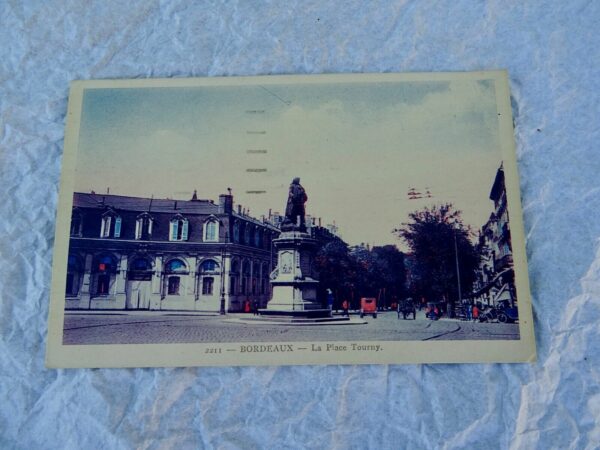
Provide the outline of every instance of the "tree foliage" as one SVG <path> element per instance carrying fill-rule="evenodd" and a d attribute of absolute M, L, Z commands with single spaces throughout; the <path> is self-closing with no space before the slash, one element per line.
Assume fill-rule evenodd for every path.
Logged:
<path fill-rule="evenodd" d="M 325 289 L 331 289 L 334 295 L 335 307 L 339 309 L 340 298 L 349 295 L 353 288 L 356 276 L 356 269 L 355 264 L 350 256 L 348 246 L 340 240 L 335 240 L 327 243 L 320 248 L 315 258 L 315 265 L 319 275 L 319 286 L 322 298 Z"/>
<path fill-rule="evenodd" d="M 463 298 L 470 292 L 475 280 L 475 272 L 479 262 L 479 257 L 475 247 L 470 240 L 471 232 L 462 221 L 461 212 L 455 209 L 452 204 L 448 203 L 416 211 L 409 215 L 409 221 L 393 231 L 407 243 L 411 251 L 410 265 L 411 292 L 418 298 L 424 297 L 428 301 L 448 301 L 452 303 L 458 299 L 458 290 L 456 260 L 458 258 L 461 285 Z"/>
<path fill-rule="evenodd" d="M 319 285 L 321 290 L 330 289 L 334 292 L 334 306 L 338 308 L 341 301 L 345 298 L 353 302 L 353 307 L 357 307 L 360 297 L 376 297 L 384 304 L 390 305 L 393 296 L 400 298 L 406 294 L 405 283 L 406 279 L 404 265 L 404 255 L 393 245 L 369 248 L 363 245 L 351 248 L 341 241 L 331 241 L 323 246 L 316 255 L 315 262 L 320 281 Z"/>

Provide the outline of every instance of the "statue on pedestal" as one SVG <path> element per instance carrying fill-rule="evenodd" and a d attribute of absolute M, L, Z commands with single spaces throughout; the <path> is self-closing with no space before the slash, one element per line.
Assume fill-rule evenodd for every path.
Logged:
<path fill-rule="evenodd" d="M 319 283 L 314 261 L 319 242 L 306 232 L 305 217 L 305 204 L 307 200 L 307 195 L 298 178 L 294 178 L 289 189 L 284 221 L 281 226 L 282 233 L 272 241 L 277 254 L 277 267 L 271 274 L 270 281 L 272 288 L 271 298 L 265 309 L 260 310 L 261 316 L 269 316 L 285 323 L 296 321 L 320 323 L 343 320 L 348 320 L 348 318 L 333 318 L 331 308 L 323 308 L 317 294 Z"/>
<path fill-rule="evenodd" d="M 281 227 L 281 231 L 295 231 L 306 232 L 305 219 L 305 204 L 307 200 L 306 192 L 300 183 L 300 178 L 296 177 L 293 180 L 290 186 L 286 208 L 285 217 Z"/>

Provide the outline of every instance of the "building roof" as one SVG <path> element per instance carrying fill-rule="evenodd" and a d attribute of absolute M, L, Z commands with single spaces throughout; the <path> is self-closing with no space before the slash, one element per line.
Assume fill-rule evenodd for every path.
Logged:
<path fill-rule="evenodd" d="M 181 200 L 149 198 L 125 196 L 108 194 L 99 194 L 74 192 L 73 207 L 88 208 L 101 208 L 105 206 L 109 206 L 118 210 L 137 211 L 142 212 L 146 211 L 168 213 L 197 214 L 218 214 L 219 207 L 210 200 Z"/>
<path fill-rule="evenodd" d="M 192 200 L 180 200 L 125 196 L 108 194 L 101 194 L 74 192 L 73 207 L 84 208 L 99 208 L 110 207 L 116 210 L 137 212 L 164 213 L 188 215 L 207 215 L 219 213 L 219 206 L 211 200 L 202 199 Z M 232 211 L 232 216 L 239 219 L 252 223 L 256 225 L 268 228 L 274 231 L 279 231 L 279 229 L 271 223 L 265 222 L 245 214 L 242 214 Z"/>
<path fill-rule="evenodd" d="M 243 220 L 252 223 L 256 225 L 265 226 L 275 229 L 279 229 L 278 228 L 273 226 L 272 224 L 268 222 L 264 222 L 260 220 L 245 214 L 241 214 L 236 212 L 232 212 L 232 216 L 237 219 Z"/>
<path fill-rule="evenodd" d="M 499 199 L 504 189 L 504 173 L 502 164 L 497 171 L 496 175 L 489 197 L 491 200 L 495 200 Z"/>

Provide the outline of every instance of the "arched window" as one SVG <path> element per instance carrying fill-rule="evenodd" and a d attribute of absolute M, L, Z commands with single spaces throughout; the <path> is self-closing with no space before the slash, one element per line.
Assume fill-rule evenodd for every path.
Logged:
<path fill-rule="evenodd" d="M 138 257 L 130 264 L 129 269 L 129 270 L 138 271 L 144 271 L 151 270 L 151 264 L 149 260 L 143 257 Z"/>
<path fill-rule="evenodd" d="M 165 269 L 165 278 L 167 295 L 180 295 L 181 278 L 180 275 L 188 273 L 187 265 L 183 261 L 179 259 L 173 259 L 166 264 Z"/>
<path fill-rule="evenodd" d="M 77 296 L 79 291 L 80 286 L 80 282 L 82 274 L 82 266 L 79 259 L 73 255 L 68 255 L 68 262 L 66 284 L 66 297 Z"/>
<path fill-rule="evenodd" d="M 233 225 L 233 240 L 235 243 L 239 243 L 240 241 L 240 225 L 238 221 L 235 221 Z"/>
<path fill-rule="evenodd" d="M 129 263 L 128 268 L 128 280 L 151 280 L 152 276 L 152 264 L 148 258 L 144 257 L 138 257 Z"/>
<path fill-rule="evenodd" d="M 214 260 L 209 259 L 202 262 L 201 267 L 200 265 L 201 289 L 202 295 L 213 295 L 214 282 L 214 278 L 212 275 L 216 272 L 218 265 Z"/>
<path fill-rule="evenodd" d="M 209 218 L 204 224 L 204 241 L 209 242 L 218 242 L 219 234 L 219 224 L 217 219 L 213 218 Z"/>
<path fill-rule="evenodd" d="M 81 212 L 77 209 L 73 209 L 70 230 L 70 236 L 81 237 L 82 235 L 82 230 L 83 218 Z"/>
<path fill-rule="evenodd" d="M 111 238 L 109 237 L 119 238 L 121 233 L 121 224 L 122 220 L 120 216 L 118 216 L 114 210 L 110 209 L 102 215 L 100 237 L 105 238 Z"/>
<path fill-rule="evenodd" d="M 100 272 L 116 272 L 116 261 L 114 257 L 110 255 L 104 255 L 97 258 L 96 261 L 95 271 Z"/>
<path fill-rule="evenodd" d="M 151 239 L 154 219 L 150 214 L 145 212 L 137 216 L 136 220 L 135 239 L 146 240 Z"/>
<path fill-rule="evenodd" d="M 237 284 L 239 273 L 239 264 L 237 260 L 233 260 L 231 263 L 230 278 L 230 284 L 229 295 L 237 295 Z"/>
<path fill-rule="evenodd" d="M 188 220 L 178 213 L 176 216 L 171 219 L 170 224 L 169 241 L 188 241 L 188 230 L 189 224 Z"/>
<path fill-rule="evenodd" d="M 94 273 L 94 287 L 95 285 L 94 293 L 99 296 L 108 295 L 114 282 L 117 269 L 117 261 L 112 255 L 101 255 L 95 259 L 92 269 Z"/>
<path fill-rule="evenodd" d="M 166 272 L 169 273 L 188 273 L 187 266 L 181 259 L 171 259 L 167 264 L 165 268 Z"/>
<path fill-rule="evenodd" d="M 211 259 L 207 260 L 205 260 L 201 265 L 201 272 L 214 272 L 216 271 L 218 266 L 217 262 Z"/>

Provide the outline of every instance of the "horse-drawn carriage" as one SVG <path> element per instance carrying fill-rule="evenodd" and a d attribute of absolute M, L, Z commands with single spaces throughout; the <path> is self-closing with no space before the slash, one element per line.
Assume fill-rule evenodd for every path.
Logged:
<path fill-rule="evenodd" d="M 411 315 L 413 316 L 413 320 L 417 319 L 416 318 L 416 306 L 411 297 L 399 302 L 397 311 L 399 320 L 401 314 L 405 320 Z"/>

